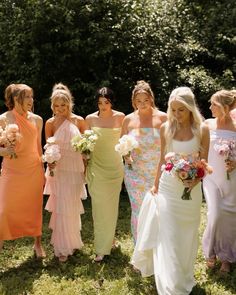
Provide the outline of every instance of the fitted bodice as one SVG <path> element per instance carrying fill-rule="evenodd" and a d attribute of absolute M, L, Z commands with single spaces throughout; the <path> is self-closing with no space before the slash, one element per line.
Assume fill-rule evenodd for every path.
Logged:
<path fill-rule="evenodd" d="M 184 154 L 188 154 L 195 153 L 199 152 L 200 148 L 200 142 L 195 135 L 194 137 L 193 135 L 192 139 L 185 141 L 181 141 L 173 139 L 172 140 L 167 150 L 167 152 L 172 152 Z"/>

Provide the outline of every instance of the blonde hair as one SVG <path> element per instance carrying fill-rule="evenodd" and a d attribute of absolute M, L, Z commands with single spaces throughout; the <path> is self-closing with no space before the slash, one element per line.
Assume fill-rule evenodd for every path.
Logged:
<path fill-rule="evenodd" d="M 218 105 L 221 109 L 225 117 L 226 114 L 224 108 L 226 106 L 230 107 L 229 108 L 229 111 L 233 109 L 235 107 L 236 99 L 236 90 L 231 90 L 231 91 L 222 89 L 218 91 L 211 96 L 211 101 L 212 101 Z"/>
<path fill-rule="evenodd" d="M 168 146 L 175 135 L 176 131 L 180 128 L 178 122 L 174 116 L 172 110 L 171 105 L 173 101 L 177 101 L 183 104 L 191 113 L 191 128 L 193 133 L 197 138 L 200 144 L 201 138 L 201 124 L 203 120 L 203 118 L 197 106 L 195 101 L 195 97 L 192 91 L 189 87 L 186 87 L 182 86 L 184 87 L 179 87 L 173 90 L 171 93 L 168 101 L 167 118 L 165 133 L 166 141 L 166 146 Z"/>
<path fill-rule="evenodd" d="M 70 114 L 72 113 L 74 104 L 73 101 L 73 99 L 70 93 L 70 90 L 69 92 L 65 90 L 61 89 L 57 89 L 53 91 L 50 99 L 51 101 L 51 108 L 54 114 L 55 114 L 54 105 L 57 99 L 62 99 L 65 104 L 68 105 L 68 109 Z"/>
<path fill-rule="evenodd" d="M 152 90 L 150 86 L 146 81 L 142 80 L 138 81 L 134 88 L 132 92 L 132 98 L 131 96 L 132 103 L 132 107 L 133 105 L 134 110 L 137 110 L 137 108 L 135 104 L 135 99 L 137 94 L 144 93 L 145 93 L 150 97 L 151 105 L 152 107 L 156 108 L 155 103 L 155 98 Z"/>
<path fill-rule="evenodd" d="M 54 84 L 53 89 L 52 87 L 52 92 L 56 91 L 57 90 L 64 90 L 68 92 L 71 96 L 72 97 L 71 91 L 69 89 L 66 85 L 61 82 Z"/>
<path fill-rule="evenodd" d="M 6 87 L 4 95 L 5 99 L 5 104 L 9 110 L 12 110 L 15 106 L 15 105 L 14 97 L 18 97 L 17 98 L 18 103 L 22 106 L 26 93 L 27 90 L 32 92 L 33 95 L 33 89 L 27 85 L 25 84 L 10 84 L 10 85 Z"/>

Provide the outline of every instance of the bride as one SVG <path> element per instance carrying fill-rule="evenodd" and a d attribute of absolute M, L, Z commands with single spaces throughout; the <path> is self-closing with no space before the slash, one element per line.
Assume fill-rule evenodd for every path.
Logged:
<path fill-rule="evenodd" d="M 165 155 L 169 152 L 174 152 L 178 154 L 186 154 L 199 153 L 201 159 L 207 160 L 209 145 L 209 132 L 208 128 L 202 121 L 202 117 L 196 105 L 194 95 L 189 87 L 180 87 L 173 90 L 169 98 L 167 114 L 167 122 L 162 125 L 160 130 L 161 142 L 161 154 L 158 166 L 154 185 L 151 189 L 151 193 L 147 193 L 140 212 L 138 224 L 138 238 L 131 262 L 134 266 L 140 270 L 143 276 L 155 275 L 156 286 L 159 295 L 186 295 L 190 293 L 195 284 L 194 277 L 194 263 L 196 258 L 198 246 L 198 229 L 200 221 L 200 214 L 202 198 L 200 179 L 180 181 L 175 177 L 171 176 L 169 172 L 160 170 L 165 161 Z M 185 187 L 188 187 L 191 192 L 191 200 L 185 200 L 181 198 Z"/>

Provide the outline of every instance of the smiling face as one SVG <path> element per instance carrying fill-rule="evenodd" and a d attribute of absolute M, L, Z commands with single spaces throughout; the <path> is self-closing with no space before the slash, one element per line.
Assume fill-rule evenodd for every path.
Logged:
<path fill-rule="evenodd" d="M 211 99 L 211 103 L 210 107 L 209 107 L 212 113 L 212 116 L 215 117 L 222 117 L 224 114 L 223 110 L 223 106 L 222 106 L 213 99 Z"/>
<path fill-rule="evenodd" d="M 69 104 L 61 97 L 55 97 L 52 104 L 53 113 L 56 115 L 67 117 L 69 114 Z"/>
<path fill-rule="evenodd" d="M 152 102 L 150 97 L 147 93 L 143 92 L 139 92 L 141 93 L 137 93 L 134 99 L 134 104 L 138 110 L 146 110 L 151 108 L 152 106 Z"/>
<path fill-rule="evenodd" d="M 191 112 L 184 104 L 179 101 L 175 100 L 174 99 L 171 103 L 171 111 L 174 117 L 178 122 L 179 124 L 183 124 L 191 121 Z"/>
<path fill-rule="evenodd" d="M 28 90 L 25 90 L 25 94 L 22 104 L 22 108 L 25 112 L 30 111 L 32 110 L 33 106 L 34 99 L 33 98 L 33 94 L 32 90 L 28 89 L 30 90 L 26 89 Z"/>
<path fill-rule="evenodd" d="M 111 110 L 112 106 L 111 102 L 105 97 L 99 97 L 98 102 L 98 106 L 99 112 L 106 112 Z"/>
<path fill-rule="evenodd" d="M 32 111 L 33 105 L 33 93 L 32 89 L 28 87 L 24 87 L 24 89 L 18 93 L 19 94 L 14 97 L 14 104 L 16 109 L 20 112 L 27 113 L 27 111 Z"/>

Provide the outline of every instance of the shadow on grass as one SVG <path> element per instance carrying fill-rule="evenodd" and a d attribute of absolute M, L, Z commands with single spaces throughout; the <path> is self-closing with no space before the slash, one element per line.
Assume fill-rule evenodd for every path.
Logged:
<path fill-rule="evenodd" d="M 207 294 L 205 289 L 198 284 L 196 284 L 193 288 L 191 293 L 189 294 L 194 295 L 205 295 Z"/>
<path fill-rule="evenodd" d="M 224 286 L 226 290 L 231 292 L 232 294 L 236 294 L 236 283 L 235 285 L 236 279 L 236 263 L 232 264 L 231 267 L 231 272 L 228 274 L 223 274 L 219 272 L 220 267 L 220 263 L 217 263 L 215 269 L 207 269 L 206 273 L 207 273 L 209 280 L 209 282 L 213 284 L 215 283 L 219 283 Z"/>
<path fill-rule="evenodd" d="M 139 292 L 140 294 L 157 295 L 156 285 L 155 284 L 155 280 L 154 276 L 151 276 L 146 278 L 142 278 L 141 273 L 138 272 L 133 270 L 133 266 L 131 264 L 128 273 L 128 277 L 127 284 L 129 288 L 129 289 L 132 293 L 130 294 L 136 294 L 137 290 L 139 290 Z M 138 289 L 137 288 L 138 285 Z"/>
<path fill-rule="evenodd" d="M 20 294 L 26 294 L 31 293 L 33 286 L 34 281 L 41 276 L 42 272 L 43 266 L 42 260 L 38 260 L 31 257 L 30 256 L 27 260 L 19 265 L 9 269 L 7 271 L 3 272 L 0 273 L 1 290 L 1 294 L 11 295 Z"/>
<path fill-rule="evenodd" d="M 54 257 L 48 261 L 45 266 L 45 272 L 50 276 L 61 278 L 71 279 L 73 280 L 79 277 L 79 278 L 89 280 L 87 279 L 97 280 L 103 278 L 109 281 L 116 279 L 120 279 L 126 275 L 125 270 L 130 258 L 121 251 L 119 247 L 112 252 L 110 256 L 105 257 L 104 261 L 100 263 L 93 262 L 93 257 L 87 254 L 82 251 L 76 251 L 74 255 L 69 257 L 68 261 L 66 263 L 62 263 L 58 262 L 58 259 Z"/>

